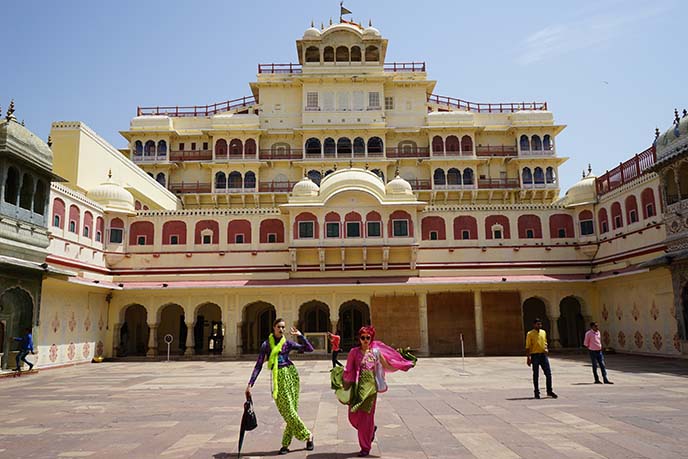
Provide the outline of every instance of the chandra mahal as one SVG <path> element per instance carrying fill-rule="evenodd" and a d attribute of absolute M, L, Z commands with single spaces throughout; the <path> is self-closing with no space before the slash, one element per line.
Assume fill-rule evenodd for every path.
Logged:
<path fill-rule="evenodd" d="M 15 364 L 11 338 L 32 326 L 39 368 L 87 362 L 96 357 L 156 357 L 167 353 L 166 335 L 172 335 L 171 352 L 177 356 L 213 355 L 226 358 L 255 353 L 278 316 L 322 341 L 322 332 L 339 330 L 346 350 L 362 324 L 373 323 L 385 342 L 427 355 L 458 355 L 462 342 L 467 355 L 521 354 L 532 318 L 542 317 L 553 348 L 580 348 L 587 321 L 598 320 L 605 345 L 619 352 L 675 356 L 688 354 L 687 326 L 688 240 L 688 116 L 677 113 L 668 131 L 653 136 L 623 163 L 596 177 L 589 169 L 570 190 L 560 190 L 558 168 L 570 153 L 557 150 L 557 137 L 564 129 L 545 102 L 475 103 L 436 94 L 425 62 L 386 62 L 388 42 L 375 27 L 344 21 L 319 28 L 309 27 L 296 42 L 297 64 L 260 64 L 248 96 L 211 105 L 139 107 L 128 128 L 120 132 L 129 146 L 118 151 L 81 121 L 55 121 L 47 145 L 16 120 L 13 106 L 0 124 L 0 247 L 0 352 L 3 370 Z"/>

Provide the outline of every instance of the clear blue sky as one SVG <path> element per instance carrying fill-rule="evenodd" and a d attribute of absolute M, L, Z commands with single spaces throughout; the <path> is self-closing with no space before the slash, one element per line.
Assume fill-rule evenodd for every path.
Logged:
<path fill-rule="evenodd" d="M 688 19 L 688 2 L 678 0 L 521 1 L 467 2 L 463 1 L 349 0 L 344 5 L 354 12 L 353 18 L 367 23 L 369 18 L 389 41 L 387 61 L 426 61 L 430 78 L 437 80 L 436 93 L 478 102 L 547 101 L 558 123 L 569 126 L 557 138 L 558 155 L 570 158 L 560 170 L 562 193 L 575 182 L 590 161 L 597 176 L 652 144 L 654 127 L 666 130 L 672 122 L 674 108 L 688 108 L 688 60 L 685 56 L 685 29 Z M 6 1 L 1 10 L 2 60 L 0 67 L 0 104 L 4 113 L 11 97 L 15 99 L 18 118 L 43 138 L 47 138 L 51 122 L 58 120 L 81 120 L 118 148 L 127 144 L 117 131 L 127 129 L 138 105 L 191 105 L 217 102 L 250 94 L 248 83 L 254 80 L 258 63 L 297 62 L 294 42 L 313 21 L 318 25 L 338 16 L 338 0 L 172 1 Z"/>

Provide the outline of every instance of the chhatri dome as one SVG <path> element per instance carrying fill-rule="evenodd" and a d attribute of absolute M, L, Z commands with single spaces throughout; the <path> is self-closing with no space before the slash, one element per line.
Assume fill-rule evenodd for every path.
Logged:
<path fill-rule="evenodd" d="M 659 130 L 655 131 L 657 136 L 654 143 L 656 150 L 657 163 L 683 150 L 684 147 L 688 146 L 688 111 L 684 109 L 681 116 L 676 108 L 674 111 L 674 121 L 672 126 L 660 135 Z"/>
<path fill-rule="evenodd" d="M 565 207 L 573 207 L 597 203 L 596 176 L 592 174 L 590 165 L 588 169 L 588 174 L 568 189 L 564 197 L 558 202 L 562 203 Z"/>
<path fill-rule="evenodd" d="M 109 172 L 107 181 L 88 191 L 87 196 L 102 206 L 106 212 L 135 213 L 135 201 L 133 195 L 123 187 L 113 181 L 111 172 Z"/>
<path fill-rule="evenodd" d="M 297 197 L 302 197 L 317 196 L 319 192 L 319 186 L 311 180 L 308 176 L 304 176 L 300 181 L 295 184 L 292 190 L 292 196 Z"/>
<path fill-rule="evenodd" d="M 394 195 L 413 195 L 413 191 L 411 186 L 408 181 L 402 178 L 397 171 L 395 177 L 391 181 L 387 183 L 386 187 L 385 187 L 387 194 Z"/>

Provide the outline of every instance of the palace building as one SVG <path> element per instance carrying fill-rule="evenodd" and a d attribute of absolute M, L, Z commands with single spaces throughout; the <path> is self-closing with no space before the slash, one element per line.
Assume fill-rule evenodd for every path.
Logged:
<path fill-rule="evenodd" d="M 41 367 L 88 361 L 93 357 L 152 356 L 166 353 L 165 335 L 172 335 L 172 354 L 236 356 L 256 353 L 275 317 L 283 317 L 322 344 L 322 332 L 339 330 L 346 350 L 360 325 L 373 323 L 387 344 L 412 348 L 422 355 L 458 355 L 462 344 L 468 355 L 522 354 L 525 334 L 535 316 L 543 318 L 553 347 L 579 348 L 589 320 L 599 321 L 605 345 L 618 351 L 659 355 L 679 355 L 688 352 L 684 307 L 686 276 L 670 266 L 665 216 L 688 198 L 688 169 L 677 168 L 666 186 L 660 181 L 659 162 L 664 145 L 656 144 L 596 178 L 589 169 L 570 190 L 560 190 L 558 168 L 566 160 L 555 141 L 564 129 L 545 102 L 511 103 L 475 103 L 436 94 L 425 62 L 386 62 L 387 41 L 377 29 L 344 21 L 318 29 L 310 26 L 296 42 L 297 64 L 260 64 L 249 96 L 210 105 L 139 107 L 124 135 L 129 148 L 117 150 L 81 122 L 54 122 L 51 132 L 53 182 L 42 218 L 32 224 L 16 214 L 17 177 L 3 164 L 3 228 L 18 219 L 48 233 L 41 293 L 7 282 L 1 301 L 16 288 L 32 297 L 28 317 L 32 316 Z M 683 117 L 664 135 L 682 141 L 688 138 Z"/>

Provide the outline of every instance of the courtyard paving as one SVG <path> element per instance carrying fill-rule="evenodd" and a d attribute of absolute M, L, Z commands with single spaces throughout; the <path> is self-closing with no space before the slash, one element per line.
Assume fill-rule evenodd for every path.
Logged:
<path fill-rule="evenodd" d="M 464 369 L 460 358 L 425 358 L 410 372 L 390 375 L 388 392 L 379 397 L 376 422 L 379 427 L 371 456 L 389 458 L 686 458 L 688 449 L 688 361 L 617 355 L 607 356 L 610 377 L 616 385 L 593 385 L 589 362 L 581 355 L 552 356 L 554 387 L 560 399 L 532 399 L 531 373 L 522 357 L 466 358 Z M 209 361 L 177 362 L 124 362 L 92 364 L 41 372 L 19 378 L 0 379 L 0 458 L 199 458 L 222 459 L 236 457 L 239 422 L 242 413 L 243 391 L 253 366 L 251 362 Z M 303 442 L 294 442 L 287 458 L 353 458 L 358 451 L 355 431 L 348 425 L 346 407 L 338 403 L 329 389 L 328 361 L 296 360 L 301 376 L 301 416 L 315 434 L 315 451 L 305 451 Z M 275 456 L 280 445 L 282 421 L 270 397 L 268 372 L 263 371 L 253 391 L 259 427 L 246 435 L 242 458 Z"/>

